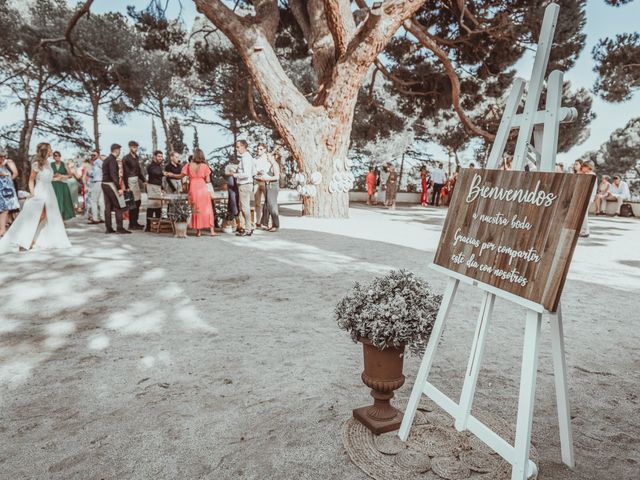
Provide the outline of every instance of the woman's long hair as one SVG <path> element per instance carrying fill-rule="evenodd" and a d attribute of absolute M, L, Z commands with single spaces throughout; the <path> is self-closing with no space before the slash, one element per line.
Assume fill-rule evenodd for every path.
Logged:
<path fill-rule="evenodd" d="M 46 166 L 47 162 L 51 148 L 49 143 L 44 142 L 37 144 L 35 161 L 37 164 L 39 169 L 41 170 Z"/>
<path fill-rule="evenodd" d="M 193 157 L 193 161 L 198 164 L 206 163 L 206 159 L 203 150 L 199 149 L 195 149 Z"/>

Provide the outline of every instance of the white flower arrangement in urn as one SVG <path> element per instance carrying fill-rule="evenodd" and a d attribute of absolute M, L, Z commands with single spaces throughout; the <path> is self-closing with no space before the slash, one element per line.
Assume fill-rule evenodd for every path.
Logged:
<path fill-rule="evenodd" d="M 362 342 L 364 354 L 364 370 L 362 374 L 362 381 L 373 390 L 371 394 L 374 398 L 374 405 L 358 408 L 353 411 L 354 417 L 377 435 L 399 428 L 403 415 L 389 403 L 394 391 L 403 385 L 404 379 L 402 372 L 405 346 L 412 353 L 419 354 L 423 352 L 429 340 L 443 296 L 434 293 L 427 282 L 413 273 L 405 270 L 395 270 L 384 276 L 375 278 L 369 285 L 355 284 L 353 288 L 336 306 L 335 313 L 338 327 L 349 332 L 354 342 Z"/>

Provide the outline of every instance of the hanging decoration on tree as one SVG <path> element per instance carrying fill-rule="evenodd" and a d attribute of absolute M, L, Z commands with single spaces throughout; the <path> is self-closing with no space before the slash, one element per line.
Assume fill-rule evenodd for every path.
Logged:
<path fill-rule="evenodd" d="M 355 176 L 350 172 L 335 172 L 329 185 L 329 192 L 333 194 L 336 193 L 348 193 L 352 189 L 355 182 Z"/>
<path fill-rule="evenodd" d="M 317 196 L 318 192 L 318 187 L 322 182 L 322 175 L 319 171 L 315 171 L 308 176 L 304 173 L 301 172 L 294 175 L 293 181 L 296 186 L 296 190 L 301 196 L 306 197 L 312 198 Z"/>

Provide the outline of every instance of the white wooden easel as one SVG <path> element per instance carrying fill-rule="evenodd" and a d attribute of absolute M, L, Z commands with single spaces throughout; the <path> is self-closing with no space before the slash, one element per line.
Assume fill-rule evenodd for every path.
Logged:
<path fill-rule="evenodd" d="M 529 459 L 542 315 L 546 311 L 543 306 L 434 264 L 432 268 L 449 276 L 442 303 L 407 406 L 399 433 L 401 440 L 406 441 L 421 397 L 424 393 L 455 419 L 455 428 L 459 431 L 469 430 L 513 466 L 511 480 L 524 480 L 537 473 L 537 466 Z M 563 76 L 562 71 L 552 71 L 547 80 L 547 97 L 544 111 L 537 111 L 560 7 L 553 2 L 546 8 L 523 114 L 516 114 L 525 86 L 524 80 L 517 78 L 506 102 L 505 110 L 489 158 L 487 168 L 497 169 L 503 156 L 509 133 L 514 128 L 519 128 L 512 170 L 523 170 L 529 153 L 535 154 L 539 171 L 555 171 L 559 123 L 575 119 L 577 112 L 572 108 L 561 107 Z M 471 410 L 496 295 L 526 308 L 526 317 L 515 442 L 513 446 L 473 416 Z M 475 285 L 485 291 L 479 315 L 459 403 L 454 402 L 427 380 L 449 311 L 452 305 L 460 282 Z M 574 456 L 567 383 L 567 375 L 561 305 L 558 304 L 557 312 L 550 314 L 553 359 L 562 461 L 570 467 L 574 467 Z M 535 147 L 529 145 L 533 134 Z"/>

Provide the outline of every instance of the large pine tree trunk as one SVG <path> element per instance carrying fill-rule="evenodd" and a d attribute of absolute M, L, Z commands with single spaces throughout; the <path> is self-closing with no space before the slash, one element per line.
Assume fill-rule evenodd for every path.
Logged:
<path fill-rule="evenodd" d="M 345 161 L 350 139 L 350 125 L 335 126 L 329 125 L 319 132 L 319 141 L 301 145 L 300 151 L 293 157 L 301 163 L 308 177 L 315 172 L 319 172 L 322 176 L 322 182 L 316 186 L 317 195 L 310 197 L 303 197 L 303 214 L 321 218 L 348 218 L 349 194 L 342 189 L 330 191 L 330 186 L 335 174 L 339 176 L 349 172 Z M 331 147 L 326 145 L 330 138 Z M 337 139 L 338 145 L 333 144 Z"/>
<path fill-rule="evenodd" d="M 99 99 L 93 95 L 91 99 L 92 109 L 93 130 L 95 150 L 100 151 L 100 144 L 99 121 Z"/>
<path fill-rule="evenodd" d="M 166 146 L 168 157 L 174 152 L 174 148 L 171 139 L 170 131 L 165 112 L 164 107 L 163 101 L 159 99 L 159 105 L 160 121 L 161 121 L 165 137 Z"/>
<path fill-rule="evenodd" d="M 17 179 L 18 187 L 21 189 L 26 189 L 28 179 L 30 172 L 30 165 L 28 151 L 29 148 L 27 138 L 31 134 L 28 134 L 29 124 L 29 120 L 26 119 L 22 127 L 20 134 L 18 150 L 18 157 L 16 160 L 18 165 L 19 175 Z"/>
<path fill-rule="evenodd" d="M 19 173 L 18 182 L 19 188 L 26 190 L 28 185 L 28 179 L 31 172 L 31 164 L 29 156 L 29 151 L 33 134 L 39 113 L 44 85 L 40 81 L 33 103 L 33 109 L 30 114 L 31 101 L 26 102 L 24 106 L 24 122 L 21 131 L 18 152 L 19 150 Z"/>
<path fill-rule="evenodd" d="M 319 85 L 313 104 L 298 90 L 282 67 L 273 47 L 280 16 L 277 0 L 254 0 L 255 17 L 238 17 L 222 0 L 194 0 L 199 11 L 227 36 L 239 53 L 263 102 L 265 108 L 276 129 L 287 145 L 289 150 L 308 178 L 318 171 L 322 176 L 322 181 L 316 186 L 318 195 L 304 198 L 304 213 L 318 217 L 348 217 L 348 192 L 343 191 L 351 184 L 347 179 L 349 172 L 347 157 L 354 112 L 358 91 L 371 64 L 402 23 L 419 9 L 423 1 L 386 0 L 383 11 L 370 15 L 357 32 L 350 2 L 345 0 L 335 1 L 310 0 L 306 2 L 295 0 L 290 3 L 313 55 L 313 62 Z"/>
<path fill-rule="evenodd" d="M 303 197 L 303 214 L 324 218 L 348 218 L 348 192 L 340 191 L 331 192 L 329 187 L 336 174 L 340 176 L 348 174 L 350 170 L 347 166 L 347 157 L 357 93 L 345 92 L 329 110 L 324 107 L 311 105 L 292 83 L 281 68 L 271 50 L 247 52 L 246 63 L 265 107 L 276 129 L 287 145 L 290 152 L 309 179 L 314 172 L 319 172 L 322 177 L 321 183 L 316 185 L 317 193 L 314 197 Z"/>

